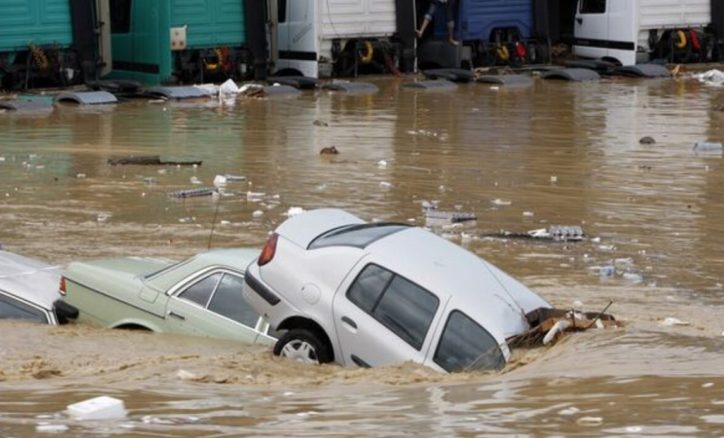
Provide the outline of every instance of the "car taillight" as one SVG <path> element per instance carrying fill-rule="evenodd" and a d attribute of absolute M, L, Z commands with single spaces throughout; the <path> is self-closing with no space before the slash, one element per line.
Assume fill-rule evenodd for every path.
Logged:
<path fill-rule="evenodd" d="M 259 266 L 263 266 L 268 263 L 272 260 L 275 254 L 277 243 L 278 238 L 278 234 L 273 233 L 268 240 L 265 245 L 257 262 Z"/>
<path fill-rule="evenodd" d="M 61 276 L 59 286 L 59 293 L 64 296 L 65 296 L 67 292 L 66 287 L 66 278 Z"/>

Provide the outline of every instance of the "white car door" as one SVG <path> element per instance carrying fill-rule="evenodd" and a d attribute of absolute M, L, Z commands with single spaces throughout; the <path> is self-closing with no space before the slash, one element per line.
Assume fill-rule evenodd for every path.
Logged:
<path fill-rule="evenodd" d="M 438 297 L 408 280 L 378 265 L 369 263 L 360 263 L 357 272 L 349 276 L 347 282 L 337 292 L 333 301 L 333 317 L 339 343 L 335 346 L 338 354 L 337 360 L 345 365 L 354 365 L 366 367 L 409 361 L 422 363 L 425 357 L 426 338 L 440 306 Z"/>
<path fill-rule="evenodd" d="M 608 6 L 609 0 L 579 0 L 575 18 L 574 29 L 574 52 L 576 56 L 588 58 L 602 58 L 609 55 L 608 49 L 609 33 L 609 22 Z"/>

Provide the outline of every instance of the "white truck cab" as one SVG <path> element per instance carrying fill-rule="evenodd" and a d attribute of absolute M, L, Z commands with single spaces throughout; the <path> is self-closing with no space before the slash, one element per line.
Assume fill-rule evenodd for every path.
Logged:
<path fill-rule="evenodd" d="M 690 37 L 691 30 L 703 36 L 705 26 L 711 23 L 711 0 L 579 0 L 574 23 L 574 52 L 577 56 L 585 58 L 601 58 L 615 60 L 624 65 L 631 65 L 649 61 L 657 43 L 664 37 L 674 31 L 675 44 L 680 49 L 697 49 L 694 37 Z"/>
<path fill-rule="evenodd" d="M 359 55 L 362 61 L 371 62 L 375 48 L 379 42 L 387 41 L 397 30 L 395 0 L 277 0 L 277 44 L 278 58 L 276 62 L 276 73 L 302 75 L 310 77 L 330 76 L 335 62 L 343 50 L 351 48 L 350 43 L 359 45 L 362 49 L 362 53 L 352 50 L 353 57 Z"/>

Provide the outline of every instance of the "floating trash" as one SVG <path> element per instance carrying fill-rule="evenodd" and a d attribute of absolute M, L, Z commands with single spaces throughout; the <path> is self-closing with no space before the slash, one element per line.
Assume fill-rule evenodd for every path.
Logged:
<path fill-rule="evenodd" d="M 199 188 L 197 189 L 192 189 L 180 190 L 173 192 L 168 193 L 169 196 L 179 198 L 185 198 L 205 196 L 210 196 L 218 193 L 218 188 Z"/>
<path fill-rule="evenodd" d="M 101 396 L 73 404 L 67 406 L 66 411 L 68 415 L 77 420 L 103 420 L 124 418 L 126 415 L 126 410 L 123 401 L 109 396 Z"/>

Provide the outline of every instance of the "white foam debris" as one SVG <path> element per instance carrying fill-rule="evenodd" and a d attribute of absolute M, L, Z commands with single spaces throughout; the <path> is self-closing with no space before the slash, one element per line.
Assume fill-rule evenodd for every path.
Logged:
<path fill-rule="evenodd" d="M 558 177 L 556 176 L 551 176 L 550 178 L 550 182 L 552 183 L 556 183 L 558 181 Z"/>
<path fill-rule="evenodd" d="M 107 396 L 101 396 L 72 404 L 67 406 L 66 411 L 68 415 L 77 420 L 100 420 L 124 418 L 126 415 L 126 409 L 122 400 Z"/>
<path fill-rule="evenodd" d="M 601 417 L 585 416 L 580 418 L 575 422 L 578 424 L 584 426 L 597 426 L 602 424 L 603 422 L 603 418 Z"/>
<path fill-rule="evenodd" d="M 217 186 L 222 186 L 227 184 L 228 180 L 227 179 L 224 175 L 216 175 L 213 181 L 213 185 L 219 187 Z"/>
<path fill-rule="evenodd" d="M 113 214 L 109 213 L 101 212 L 103 213 L 98 213 L 96 219 L 99 222 L 106 222 L 112 215 Z"/>
<path fill-rule="evenodd" d="M 643 431 L 643 428 L 639 426 L 629 426 L 625 428 L 625 431 L 629 433 L 639 433 Z"/>
<path fill-rule="evenodd" d="M 202 184 L 202 181 L 197 178 L 196 176 L 192 176 L 190 179 L 190 183 L 192 184 L 196 184 L 197 185 Z"/>
<path fill-rule="evenodd" d="M 380 187 L 385 188 L 391 188 L 392 186 L 392 184 L 388 182 L 384 181 L 383 181 L 379 183 Z"/>
<path fill-rule="evenodd" d="M 577 408 L 575 406 L 571 406 L 571 407 L 563 409 L 559 411 L 558 412 L 559 415 L 568 416 L 574 415 L 581 411 Z"/>
<path fill-rule="evenodd" d="M 377 164 L 378 168 L 386 168 L 388 164 L 386 160 L 379 160 Z"/>
<path fill-rule="evenodd" d="M 673 317 L 668 317 L 666 318 L 660 322 L 660 325 L 665 326 L 687 326 L 691 324 Z"/>
<path fill-rule="evenodd" d="M 512 201 L 508 200 L 505 200 L 497 198 L 493 200 L 492 199 L 491 203 L 498 206 L 508 206 L 512 204 Z"/>
<path fill-rule="evenodd" d="M 42 423 L 37 425 L 36 426 L 36 432 L 41 433 L 62 433 L 68 431 L 68 426 L 61 424 L 56 424 Z"/>
<path fill-rule="evenodd" d="M 0 156 L 0 162 L 5 162 L 6 160 L 6 158 L 2 156 Z"/>
<path fill-rule="evenodd" d="M 534 213 L 530 211 L 525 211 L 521 214 L 525 217 L 533 217 L 534 215 Z"/>
<path fill-rule="evenodd" d="M 286 216 L 290 217 L 298 215 L 304 213 L 305 210 L 303 208 L 299 207 L 291 207 L 287 210 L 286 215 Z"/>
<path fill-rule="evenodd" d="M 712 382 L 708 382 L 703 384 L 702 383 L 702 388 L 709 388 L 714 386 L 715 384 Z"/>
<path fill-rule="evenodd" d="M 84 173 L 79 173 L 75 176 L 77 177 L 75 178 L 82 179 L 86 178 L 86 174 Z"/>
<path fill-rule="evenodd" d="M 176 373 L 176 377 L 180 379 L 181 380 L 192 380 L 197 379 L 197 375 L 193 373 L 183 369 L 178 369 L 180 370 Z"/>
<path fill-rule="evenodd" d="M 264 214 L 265 213 L 261 210 L 257 210 L 252 213 L 252 217 L 257 218 L 259 218 L 263 216 Z"/>
<path fill-rule="evenodd" d="M 716 69 L 713 69 L 708 71 L 701 73 L 693 75 L 696 79 L 703 83 L 710 85 L 716 86 L 720 86 L 724 85 L 724 72 Z"/>

